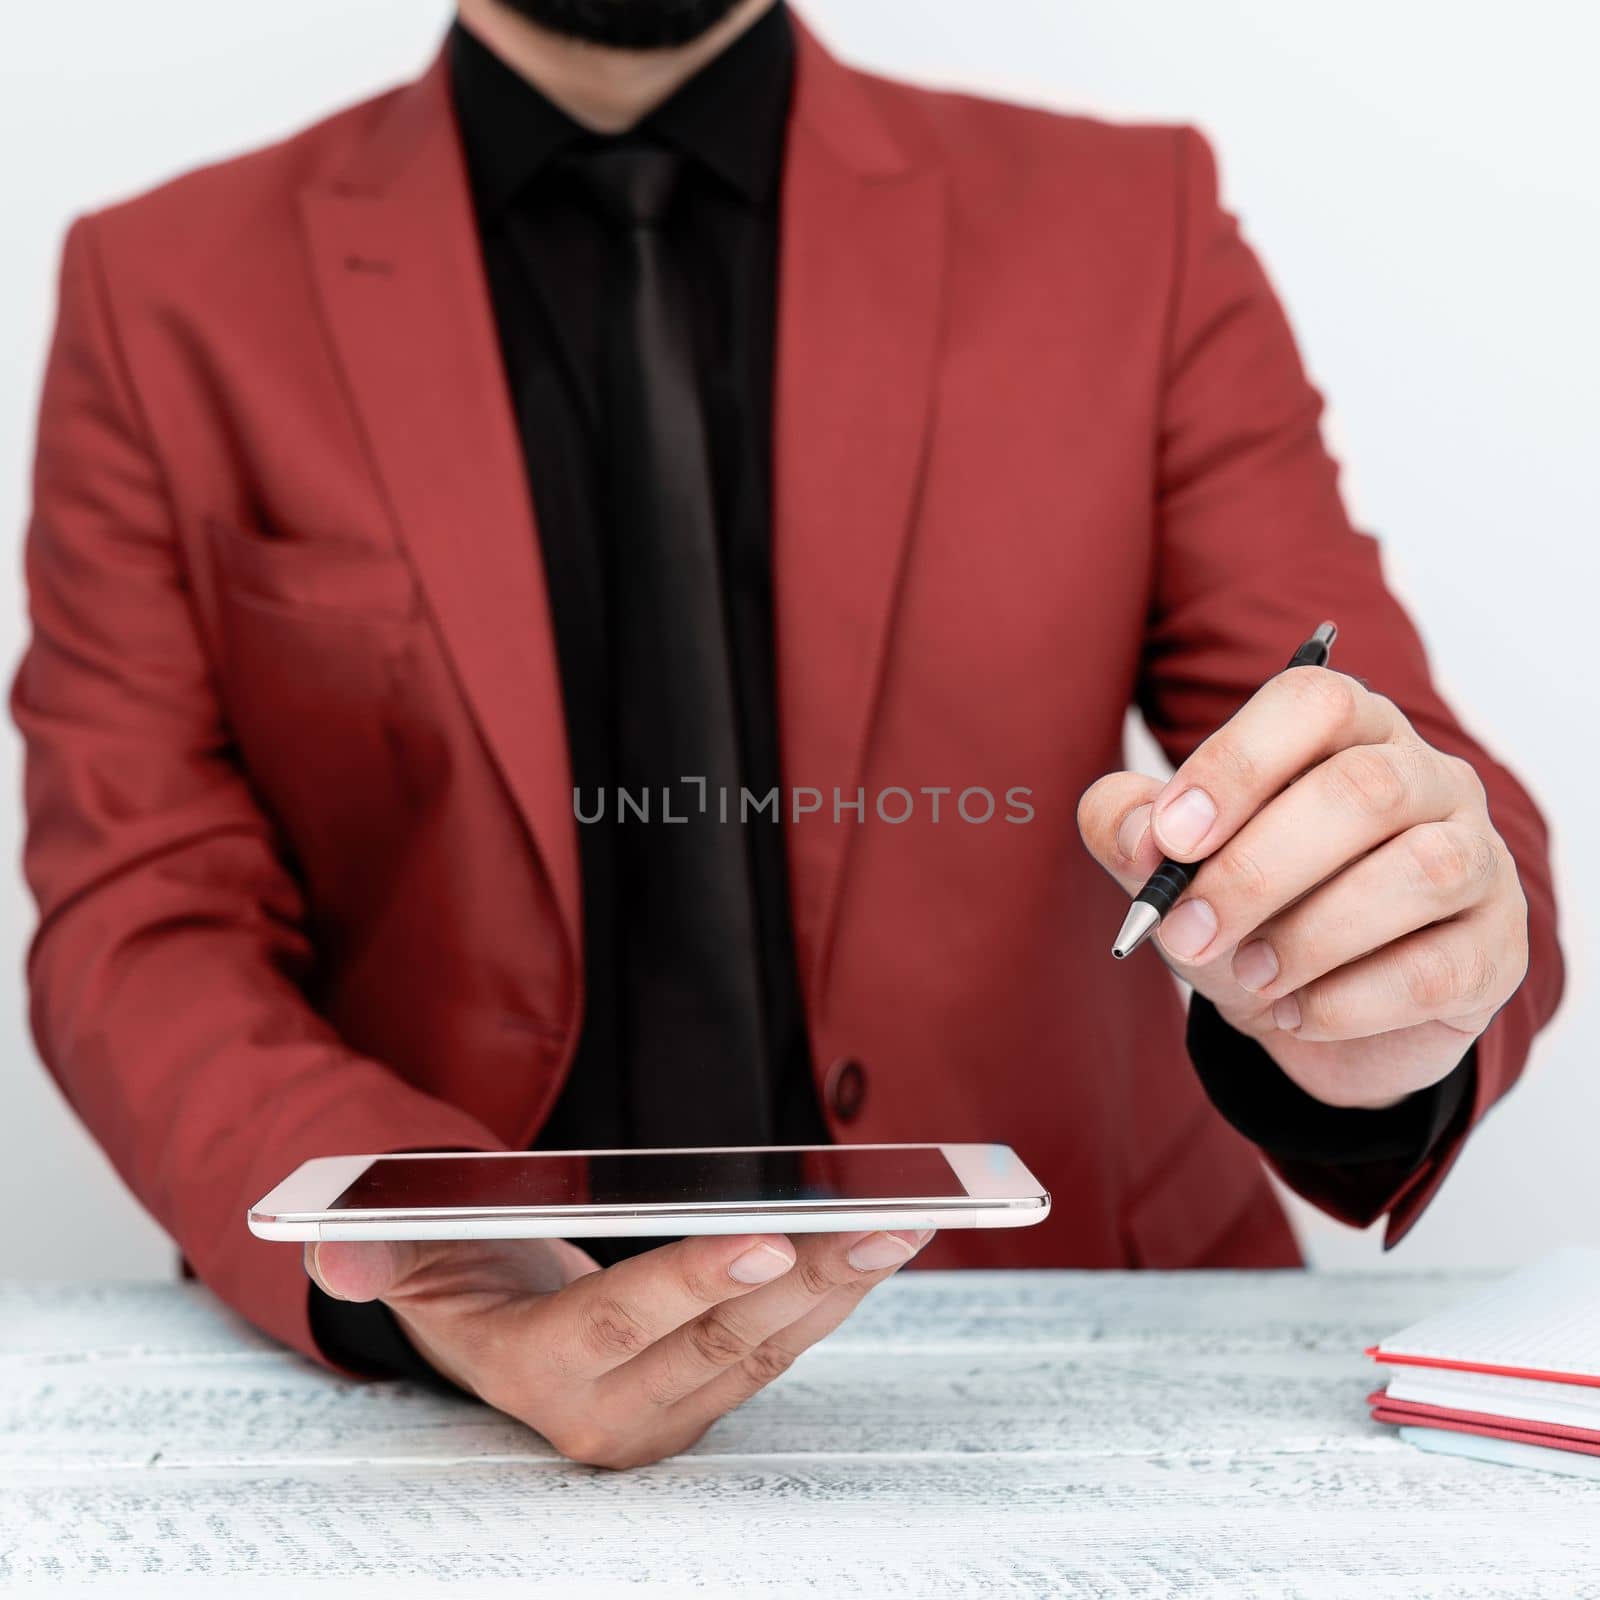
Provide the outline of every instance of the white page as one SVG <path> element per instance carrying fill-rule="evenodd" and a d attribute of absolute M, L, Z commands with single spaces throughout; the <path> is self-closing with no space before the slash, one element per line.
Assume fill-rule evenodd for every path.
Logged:
<path fill-rule="evenodd" d="M 1379 1352 L 1493 1366 L 1515 1367 L 1600 1381 L 1600 1250 L 1570 1247 L 1516 1273 L 1460 1305 L 1427 1318 L 1379 1343 Z"/>
<path fill-rule="evenodd" d="M 1600 1390 L 1577 1385 L 1512 1378 L 1472 1372 L 1396 1367 L 1385 1392 L 1391 1400 L 1490 1414 L 1508 1419 L 1557 1424 L 1600 1432 Z"/>

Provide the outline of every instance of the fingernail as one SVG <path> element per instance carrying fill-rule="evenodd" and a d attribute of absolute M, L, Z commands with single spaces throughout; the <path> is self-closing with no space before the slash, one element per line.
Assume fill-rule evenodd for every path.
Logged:
<path fill-rule="evenodd" d="M 1217 808 L 1210 796 L 1201 788 L 1188 788 L 1163 808 L 1156 820 L 1155 827 L 1158 839 L 1169 853 L 1188 854 L 1195 849 L 1210 830 L 1216 819 Z"/>
<path fill-rule="evenodd" d="M 932 1239 L 936 1230 L 932 1228 L 922 1230 L 917 1236 L 915 1244 L 915 1249 L 919 1251 Z"/>
<path fill-rule="evenodd" d="M 1299 1005 L 1295 996 L 1289 995 L 1275 1002 L 1272 1008 L 1273 1019 L 1278 1028 L 1283 1031 L 1292 1031 L 1299 1027 L 1302 1019 Z"/>
<path fill-rule="evenodd" d="M 793 1266 L 793 1259 L 772 1245 L 762 1242 L 752 1247 L 735 1258 L 728 1268 L 728 1275 L 736 1281 L 747 1284 L 757 1284 L 769 1282 L 781 1276 Z"/>
<path fill-rule="evenodd" d="M 855 1244 L 848 1252 L 847 1260 L 856 1271 L 871 1272 L 901 1264 L 915 1254 L 915 1248 L 908 1241 L 893 1234 L 878 1232 L 869 1235 Z"/>
<path fill-rule="evenodd" d="M 1126 861 L 1134 861 L 1149 827 L 1154 805 L 1147 803 L 1131 811 L 1120 827 L 1117 837 L 1117 848 Z"/>
<path fill-rule="evenodd" d="M 1245 989 L 1254 992 L 1262 990 L 1272 982 L 1279 972 L 1279 963 L 1274 951 L 1265 940 L 1255 940 L 1241 947 L 1235 956 L 1232 969 L 1236 981 Z"/>
<path fill-rule="evenodd" d="M 1215 936 L 1218 926 L 1216 914 L 1204 899 L 1185 899 L 1161 924 L 1159 937 L 1163 946 L 1178 960 L 1192 960 L 1202 952 Z"/>

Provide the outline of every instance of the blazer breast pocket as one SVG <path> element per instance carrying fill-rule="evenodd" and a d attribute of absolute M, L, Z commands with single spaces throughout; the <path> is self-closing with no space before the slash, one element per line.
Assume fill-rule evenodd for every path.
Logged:
<path fill-rule="evenodd" d="M 429 641 L 410 567 L 396 551 L 333 538 L 272 538 L 217 521 L 205 529 L 213 553 L 217 616 L 214 652 L 220 707 L 234 754 L 263 807 L 280 831 L 327 951 L 336 953 L 342 908 L 366 903 L 382 880 L 383 864 L 400 858 L 418 808 L 419 772 L 436 763 L 438 705 L 420 691 Z"/>
<path fill-rule="evenodd" d="M 229 594 L 250 604 L 285 611 L 310 619 L 361 616 L 407 619 L 418 613 L 419 598 L 411 568 L 400 552 L 373 547 L 353 540 L 284 538 L 249 532 L 232 523 L 212 517 L 205 525 L 220 584 Z"/>

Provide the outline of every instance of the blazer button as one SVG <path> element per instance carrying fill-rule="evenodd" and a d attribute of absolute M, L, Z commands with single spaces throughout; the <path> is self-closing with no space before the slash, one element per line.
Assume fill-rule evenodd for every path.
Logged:
<path fill-rule="evenodd" d="M 841 1122 L 853 1122 L 860 1114 L 866 1091 L 866 1073 L 860 1062 L 850 1059 L 843 1059 L 834 1061 L 828 1070 L 825 1080 L 825 1094 L 828 1105 Z"/>

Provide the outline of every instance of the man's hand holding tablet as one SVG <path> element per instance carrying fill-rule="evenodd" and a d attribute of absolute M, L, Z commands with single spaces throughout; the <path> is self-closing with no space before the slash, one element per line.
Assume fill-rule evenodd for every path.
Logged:
<path fill-rule="evenodd" d="M 708 1236 L 681 1239 L 603 1269 L 574 1244 L 554 1239 L 325 1242 L 305 1244 L 306 1269 L 324 1292 L 344 1300 L 384 1300 L 419 1353 L 445 1377 L 536 1430 L 562 1454 L 578 1462 L 613 1468 L 647 1464 L 688 1448 L 717 1418 L 750 1398 L 847 1317 L 865 1294 L 913 1256 L 933 1234 L 923 1232 Z"/>
<path fill-rule="evenodd" d="M 644 1464 L 686 1448 L 720 1416 L 757 1392 L 845 1319 L 869 1290 L 918 1253 L 938 1227 L 1028 1226 L 1049 1214 L 1049 1197 L 1011 1149 L 1003 1145 L 951 1144 L 561 1152 L 449 1152 L 317 1158 L 306 1162 L 250 1210 L 249 1225 L 260 1237 L 304 1241 L 306 1270 L 323 1292 L 339 1300 L 386 1304 L 416 1352 L 444 1377 L 532 1427 L 572 1460 L 612 1467 Z M 672 1241 L 602 1269 L 575 1237 L 673 1237 Z"/>

